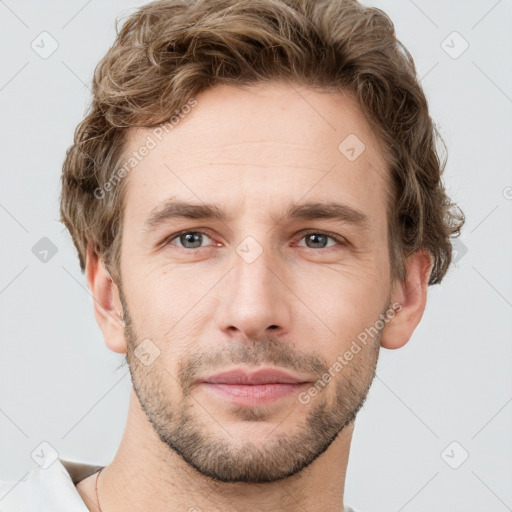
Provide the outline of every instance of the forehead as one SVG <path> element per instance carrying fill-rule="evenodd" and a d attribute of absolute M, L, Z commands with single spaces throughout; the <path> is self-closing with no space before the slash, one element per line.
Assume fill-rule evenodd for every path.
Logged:
<path fill-rule="evenodd" d="M 386 211 L 387 172 L 380 143 L 371 129 L 356 100 L 344 93 L 322 93 L 293 85 L 275 83 L 254 85 L 249 87 L 218 86 L 203 92 L 195 98 L 197 102 L 167 133 L 153 129 L 132 128 L 128 132 L 124 153 L 126 158 L 140 151 L 143 146 L 152 146 L 137 162 L 127 179 L 124 201 L 124 215 L 127 222 L 143 222 L 155 207 L 172 197 L 221 205 L 230 211 L 251 212 L 262 220 L 266 211 L 271 216 L 285 204 L 303 199 L 318 201 L 342 201 L 365 212 L 375 225 Z"/>

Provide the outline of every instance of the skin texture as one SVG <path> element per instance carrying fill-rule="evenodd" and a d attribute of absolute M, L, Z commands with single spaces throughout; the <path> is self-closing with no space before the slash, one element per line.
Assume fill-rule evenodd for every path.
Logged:
<path fill-rule="evenodd" d="M 99 489 L 102 511 L 295 511 L 342 511 L 345 478 L 355 417 L 373 381 L 380 347 L 396 349 L 408 342 L 424 311 L 431 260 L 422 250 L 407 258 L 407 281 L 391 282 L 387 241 L 386 196 L 388 175 L 380 145 L 355 100 L 344 94 L 320 93 L 290 84 L 268 83 L 241 88 L 220 85 L 197 96 L 198 105 L 132 170 L 127 179 L 121 251 L 120 280 L 115 284 L 98 256 L 89 249 L 86 273 L 94 299 L 95 314 L 109 349 L 126 355 L 134 385 L 125 432 L 115 458 L 101 474 Z M 272 403 L 248 407 L 236 406 L 196 381 L 201 377 L 239 366 L 283 368 L 309 382 L 308 390 L 349 350 L 360 333 L 372 326 L 396 303 L 401 310 L 382 326 L 320 391 L 303 404 L 295 392 Z M 295 219 L 284 216 L 290 203 L 341 201 L 368 216 L 368 229 L 334 219 Z M 214 204 L 228 212 L 229 220 L 172 218 L 152 229 L 145 220 L 169 199 Z M 353 162 L 340 152 L 338 145 L 351 133 L 365 143 L 365 150 Z M 93 475 L 76 486 L 90 510 L 97 510 Z M 126 154 L 143 145 L 151 129 L 130 129 Z M 159 354 L 148 366 L 139 360 L 134 349 L 144 340 Z M 188 239 L 172 237 L 183 230 L 206 233 Z M 311 239 L 305 231 L 332 236 Z M 260 255 L 250 263 L 240 255 Z"/>

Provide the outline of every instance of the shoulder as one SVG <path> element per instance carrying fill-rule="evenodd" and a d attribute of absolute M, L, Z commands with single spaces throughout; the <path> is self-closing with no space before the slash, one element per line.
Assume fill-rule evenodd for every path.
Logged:
<path fill-rule="evenodd" d="M 89 512 L 75 487 L 75 483 L 92 473 L 101 467 L 61 459 L 57 459 L 48 467 L 44 468 L 37 465 L 17 481 L 0 481 L 0 511 L 5 512 L 56 512 L 60 511 L 73 512 Z"/>

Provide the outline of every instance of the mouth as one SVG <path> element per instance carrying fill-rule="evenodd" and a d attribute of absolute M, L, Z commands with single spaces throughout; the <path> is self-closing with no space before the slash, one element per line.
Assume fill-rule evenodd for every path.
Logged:
<path fill-rule="evenodd" d="M 235 369 L 199 379 L 198 382 L 206 391 L 240 406 L 255 407 L 265 405 L 290 396 L 299 391 L 306 386 L 311 385 L 311 379 L 293 375 L 283 370 L 272 368 L 264 368 L 251 372 L 241 369 Z"/>

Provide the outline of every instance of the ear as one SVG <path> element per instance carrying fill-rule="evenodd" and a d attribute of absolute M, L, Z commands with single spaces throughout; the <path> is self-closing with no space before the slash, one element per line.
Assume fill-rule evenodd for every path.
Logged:
<path fill-rule="evenodd" d="M 91 247 L 87 247 L 86 270 L 86 275 L 89 287 L 92 293 L 95 318 L 103 334 L 106 346 L 113 351 L 119 353 L 126 353 L 126 344 L 124 334 L 124 323 L 122 313 L 122 305 L 120 300 L 118 287 L 111 277 L 105 266 L 103 261 Z"/>
<path fill-rule="evenodd" d="M 403 283 L 398 281 L 394 283 L 391 295 L 391 305 L 397 303 L 396 314 L 385 326 L 382 332 L 381 343 L 382 347 L 390 349 L 400 348 L 408 342 L 423 315 L 426 303 L 428 283 L 433 263 L 432 257 L 429 251 L 425 249 L 420 249 L 409 256 L 406 260 L 406 278 Z"/>

